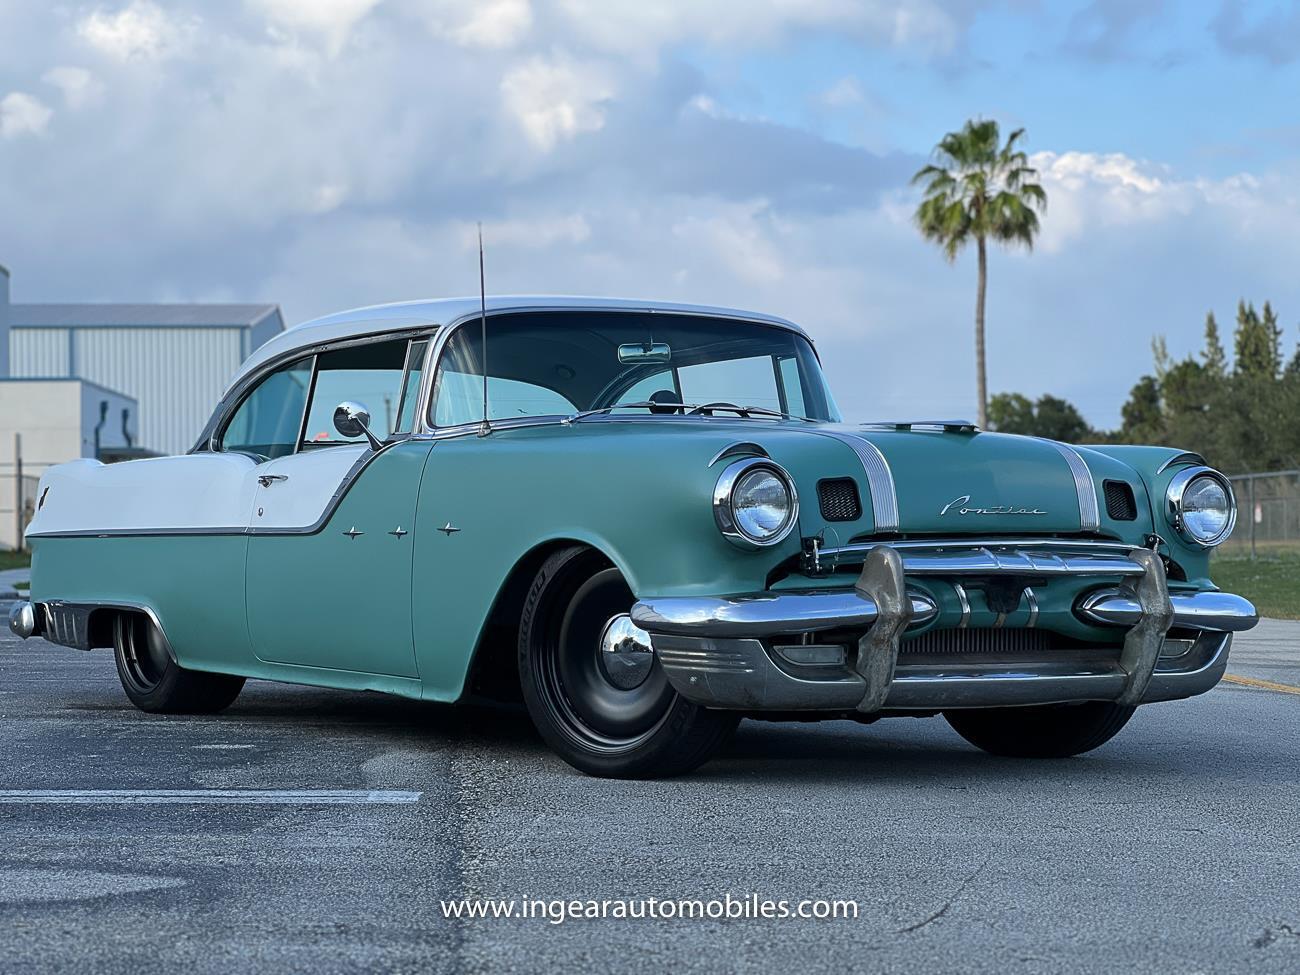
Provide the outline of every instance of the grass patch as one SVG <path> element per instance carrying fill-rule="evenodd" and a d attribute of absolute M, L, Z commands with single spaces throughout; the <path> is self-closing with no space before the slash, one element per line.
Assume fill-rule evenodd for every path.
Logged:
<path fill-rule="evenodd" d="M 13 551 L 0 551 L 0 570 L 29 567 L 31 563 L 31 557 L 30 552 L 26 551 L 19 552 Z"/>
<path fill-rule="evenodd" d="M 1244 596 L 1254 603 L 1261 616 L 1288 619 L 1300 619 L 1300 554 L 1286 553 L 1256 559 L 1217 557 L 1213 560 L 1210 575 L 1215 584 L 1224 590 Z"/>
<path fill-rule="evenodd" d="M 30 590 L 30 582 L 21 582 L 15 582 L 13 587 L 15 591 L 22 592 L 26 592 Z"/>

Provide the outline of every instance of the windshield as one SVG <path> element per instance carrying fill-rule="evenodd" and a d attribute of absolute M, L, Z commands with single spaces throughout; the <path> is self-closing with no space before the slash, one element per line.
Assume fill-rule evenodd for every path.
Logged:
<path fill-rule="evenodd" d="M 690 407 L 722 403 L 738 407 L 752 407 L 818 420 L 840 419 L 811 346 L 803 336 L 784 328 L 731 320 L 656 313 L 594 312 L 551 312 L 491 316 L 487 322 L 488 418 L 498 420 L 534 416 L 564 416 L 584 411 L 605 409 L 636 414 L 679 414 L 676 403 Z M 448 341 L 436 372 L 431 421 L 436 427 L 476 422 L 483 418 L 483 342 L 478 322 L 462 325 Z M 650 403 L 654 406 L 619 406 Z"/>

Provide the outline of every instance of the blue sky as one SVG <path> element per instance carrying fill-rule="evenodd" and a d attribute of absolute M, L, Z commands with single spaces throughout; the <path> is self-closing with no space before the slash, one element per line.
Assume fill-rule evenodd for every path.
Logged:
<path fill-rule="evenodd" d="M 1035 253 L 994 253 L 989 286 L 990 388 L 1067 396 L 1098 426 L 1116 426 L 1127 389 L 1151 366 L 1151 337 L 1162 333 L 1179 356 L 1197 349 L 1206 311 L 1228 320 L 1239 298 L 1275 303 L 1291 350 L 1300 334 L 1300 4 L 1267 2 L 886 0 L 120 0 L 0 3 L 0 262 L 12 269 L 14 300 L 275 300 L 291 322 L 360 303 L 471 292 L 476 284 L 473 223 L 484 221 L 492 291 L 615 294 L 749 306 L 795 318 L 814 334 L 845 414 L 858 419 L 974 414 L 971 344 L 974 268 L 969 254 L 949 266 L 909 223 L 917 199 L 906 182 L 941 135 L 974 115 L 1025 128 L 1051 200 Z"/>

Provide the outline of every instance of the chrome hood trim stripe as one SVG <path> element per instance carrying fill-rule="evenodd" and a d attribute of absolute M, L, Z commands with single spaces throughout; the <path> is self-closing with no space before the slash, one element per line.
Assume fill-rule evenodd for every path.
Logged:
<path fill-rule="evenodd" d="M 871 499 L 875 532 L 897 532 L 900 524 L 898 503 L 894 479 L 887 460 L 879 448 L 867 438 L 839 431 L 812 429 L 805 432 L 838 440 L 853 449 L 862 464 Z"/>
<path fill-rule="evenodd" d="M 1048 440 L 1061 454 L 1068 464 L 1075 483 L 1080 515 L 1080 528 L 1084 531 L 1096 531 L 1100 529 L 1100 516 L 1095 485 L 1090 469 L 1082 457 L 1074 448 L 1062 443 Z"/>

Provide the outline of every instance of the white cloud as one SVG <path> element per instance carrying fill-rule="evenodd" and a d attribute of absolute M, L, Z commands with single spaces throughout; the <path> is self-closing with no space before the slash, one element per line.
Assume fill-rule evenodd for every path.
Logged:
<path fill-rule="evenodd" d="M 1031 164 L 1039 169 L 1050 202 L 1040 241 L 1042 248 L 1050 252 L 1060 251 L 1075 241 L 1100 228 L 1157 222 L 1174 216 L 1190 214 L 1196 207 L 1206 204 L 1214 191 L 1214 182 L 1179 180 L 1164 167 L 1118 153 L 1100 154 L 1073 151 L 1061 153 L 1041 152 L 1031 156 Z"/>
<path fill-rule="evenodd" d="M 711 261 L 725 268 L 729 276 L 745 283 L 771 285 L 786 276 L 780 241 L 774 239 L 768 206 L 763 200 L 750 203 L 725 206 L 710 216 L 689 216 L 672 225 L 672 234 L 679 247 L 685 241 L 701 247 L 711 256 Z"/>
<path fill-rule="evenodd" d="M 120 61 L 149 60 L 170 56 L 183 50 L 195 30 L 195 22 L 191 19 L 173 19 L 161 8 L 149 0 L 134 0 L 129 5 L 112 14 L 100 8 L 85 16 L 77 25 L 79 35 L 100 52 Z"/>
<path fill-rule="evenodd" d="M 274 27 L 313 34 L 323 39 L 331 52 L 337 55 L 355 28 L 382 0 L 245 0 L 248 5 L 264 15 Z"/>
<path fill-rule="evenodd" d="M 577 62 L 565 56 L 556 55 L 550 58 L 534 57 L 508 72 L 502 80 L 500 87 L 504 105 L 535 146 L 548 153 L 559 143 L 583 133 L 598 131 L 605 125 L 606 105 L 616 92 L 610 71 L 600 65 Z"/>
<path fill-rule="evenodd" d="M 53 114 L 51 109 L 34 96 L 21 92 L 13 92 L 0 99 L 0 137 L 13 138 L 23 135 L 37 135 L 44 132 Z"/>
<path fill-rule="evenodd" d="M 535 23 L 531 0 L 477 0 L 470 2 L 463 0 L 412 0 L 413 8 L 424 20 L 435 37 L 447 38 L 462 46 L 492 49 L 502 49 L 514 46 L 524 40 Z"/>
<path fill-rule="evenodd" d="M 558 214 L 554 216 L 530 217 L 484 222 L 483 233 L 485 248 L 514 247 L 533 249 L 585 243 L 591 235 L 591 226 L 582 214 Z M 478 245 L 478 229 L 476 224 L 461 223 L 460 237 L 463 248 L 476 250 Z"/>
<path fill-rule="evenodd" d="M 693 0 L 558 0 L 558 10 L 566 16 L 569 30 L 602 49 L 630 55 L 653 57 L 663 47 L 682 40 L 703 41 L 717 45 L 771 44 L 793 32 L 825 28 L 880 44 L 912 47 L 926 54 L 943 54 L 952 50 L 960 38 L 961 26 L 936 0 L 713 0 L 707 3 Z"/>
<path fill-rule="evenodd" d="M 91 72 L 83 68 L 74 66 L 59 66 L 48 71 L 41 77 L 44 82 L 58 89 L 61 93 L 66 107 L 75 110 L 95 105 L 101 100 L 104 93 L 104 86 Z"/>
<path fill-rule="evenodd" d="M 818 100 L 822 105 L 831 108 L 843 108 L 861 105 L 866 100 L 862 88 L 857 79 L 850 77 L 845 77 L 840 79 L 821 93 Z"/>

